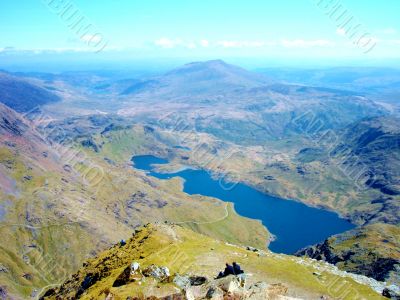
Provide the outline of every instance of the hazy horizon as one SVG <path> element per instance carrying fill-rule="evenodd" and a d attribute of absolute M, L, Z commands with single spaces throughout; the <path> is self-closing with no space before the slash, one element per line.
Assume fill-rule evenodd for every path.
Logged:
<path fill-rule="evenodd" d="M 327 67 L 400 67 L 400 23 L 397 13 L 400 9 L 400 3 L 395 1 L 376 2 L 308 0 L 277 3 L 256 1 L 249 5 L 243 1 L 233 5 L 227 1 L 194 3 L 150 1 L 135 3 L 126 0 L 115 3 L 103 2 L 99 5 L 92 5 L 79 0 L 75 1 L 45 0 L 25 1 L 3 3 L 0 15 L 0 68 L 12 71 L 48 71 L 55 72 L 72 70 L 117 69 L 158 66 L 167 69 L 190 62 L 220 59 L 250 69 L 272 67 L 320 68 Z"/>

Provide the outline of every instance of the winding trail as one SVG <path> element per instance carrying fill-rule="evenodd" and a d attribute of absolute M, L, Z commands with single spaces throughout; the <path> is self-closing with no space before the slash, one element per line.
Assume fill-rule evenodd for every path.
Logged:
<path fill-rule="evenodd" d="M 200 222 L 192 221 L 188 221 L 174 222 L 172 223 L 179 224 L 186 224 L 191 223 L 199 225 L 210 224 L 216 223 L 224 220 L 228 218 L 229 217 L 229 213 L 228 208 L 229 203 L 225 203 L 225 215 L 221 218 L 217 220 L 211 221 Z"/>

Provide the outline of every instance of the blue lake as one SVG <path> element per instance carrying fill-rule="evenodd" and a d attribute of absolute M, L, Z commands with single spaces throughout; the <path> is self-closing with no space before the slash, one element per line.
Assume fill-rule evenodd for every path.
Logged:
<path fill-rule="evenodd" d="M 320 242 L 332 235 L 346 231 L 356 227 L 346 220 L 341 218 L 335 213 L 328 211 L 307 206 L 301 203 L 291 200 L 282 199 L 265 194 L 247 185 L 240 183 L 236 184 L 233 188 L 228 190 L 223 188 L 223 186 L 232 186 L 231 183 L 220 184 L 218 180 L 213 179 L 207 171 L 201 170 L 188 169 L 174 173 L 163 174 L 154 171 L 152 165 L 155 164 L 167 164 L 168 160 L 149 155 L 142 155 L 131 158 L 135 168 L 148 171 L 149 175 L 162 179 L 166 179 L 178 176 L 184 178 L 184 192 L 191 194 L 198 194 L 217 198 L 224 201 L 234 202 L 236 212 L 243 216 L 259 220 L 276 236 L 276 240 L 271 243 L 269 247 L 272 251 L 279 253 L 292 254 L 296 251 L 306 246 Z"/>
<path fill-rule="evenodd" d="M 177 145 L 175 146 L 173 146 L 173 148 L 178 149 L 180 149 L 188 151 L 191 149 L 188 147 Z"/>

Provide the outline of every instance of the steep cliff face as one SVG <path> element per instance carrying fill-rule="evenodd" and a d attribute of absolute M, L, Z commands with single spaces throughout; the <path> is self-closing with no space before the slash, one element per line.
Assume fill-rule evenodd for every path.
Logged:
<path fill-rule="evenodd" d="M 333 154 L 342 159 L 345 164 L 352 166 L 367 166 L 369 169 L 368 177 L 365 181 L 366 185 L 378 190 L 389 196 L 393 196 L 400 195 L 400 118 L 394 117 L 380 117 L 367 119 L 354 124 L 346 128 L 342 136 L 342 142 L 333 150 Z"/>
<path fill-rule="evenodd" d="M 344 270 L 374 278 L 380 281 L 386 281 L 398 285 L 400 284 L 400 228 L 396 226 L 384 224 L 373 224 L 352 230 L 332 237 L 317 245 L 300 250 L 297 254 L 299 256 L 307 256 L 318 260 L 322 260 L 333 264 Z"/>
<path fill-rule="evenodd" d="M 354 299 L 354 294 L 360 295 L 360 299 L 382 299 L 378 293 L 365 283 L 374 281 L 342 272 L 329 265 L 311 260 L 275 254 L 250 247 L 237 246 L 212 239 L 177 225 L 157 224 L 149 224 L 133 232 L 133 238 L 116 245 L 84 263 L 81 269 L 58 287 L 50 289 L 43 293 L 41 299 L 211 299 L 323 299 Z M 223 270 L 226 262 L 236 261 L 244 271 L 245 276 L 230 276 L 219 279 L 215 279 L 219 271 Z M 333 289 L 337 284 L 341 285 L 345 289 Z"/>

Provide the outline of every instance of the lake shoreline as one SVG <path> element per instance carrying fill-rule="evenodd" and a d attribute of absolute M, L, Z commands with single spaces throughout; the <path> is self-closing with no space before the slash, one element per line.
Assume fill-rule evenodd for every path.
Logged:
<path fill-rule="evenodd" d="M 262 225 L 271 233 L 269 249 L 277 253 L 292 254 L 305 247 L 321 242 L 333 235 L 355 228 L 356 226 L 336 213 L 319 207 L 313 207 L 296 200 L 277 197 L 267 194 L 245 183 L 228 182 L 234 184 L 231 189 L 224 189 L 223 183 L 229 183 L 221 180 L 217 173 L 202 169 L 181 167 L 177 169 L 182 171 L 171 173 L 158 173 L 163 169 L 161 165 L 168 165 L 170 160 L 150 155 L 140 155 L 132 157 L 133 167 L 140 170 L 144 170 L 149 175 L 161 179 L 169 179 L 177 176 L 184 180 L 183 191 L 190 195 L 196 194 L 215 198 L 221 201 L 233 203 L 237 214 L 241 216 L 261 221 Z"/>

